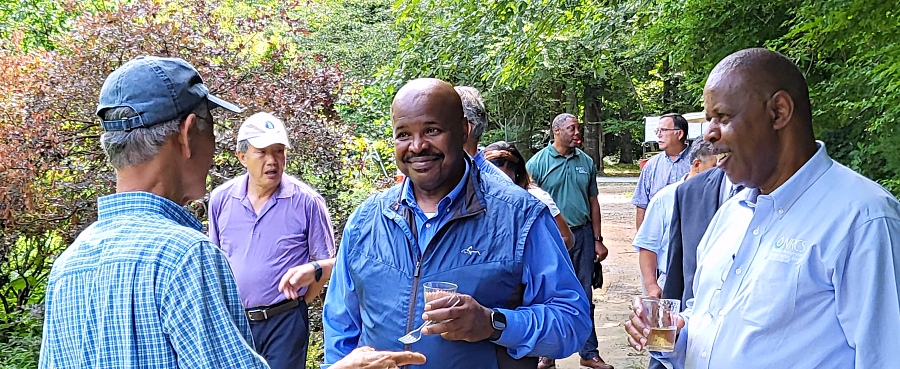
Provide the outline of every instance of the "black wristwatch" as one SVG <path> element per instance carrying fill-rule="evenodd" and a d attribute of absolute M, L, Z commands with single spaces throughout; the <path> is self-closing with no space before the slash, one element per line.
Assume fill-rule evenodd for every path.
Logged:
<path fill-rule="evenodd" d="M 504 314 L 500 312 L 496 309 L 492 309 L 491 318 L 494 331 L 489 338 L 490 341 L 495 341 L 499 339 L 506 328 L 507 324 L 507 320 Z"/>
<path fill-rule="evenodd" d="M 323 274 L 323 270 L 322 268 L 317 261 L 313 261 L 310 263 L 314 266 L 315 270 L 315 281 L 318 282 L 321 280 Z"/>
<path fill-rule="evenodd" d="M 595 237 L 595 242 L 603 242 L 603 237 L 601 236 L 597 236 L 599 237 Z"/>

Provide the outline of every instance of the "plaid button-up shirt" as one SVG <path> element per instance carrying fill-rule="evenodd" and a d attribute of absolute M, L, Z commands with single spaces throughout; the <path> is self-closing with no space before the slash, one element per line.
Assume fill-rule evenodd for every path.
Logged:
<path fill-rule="evenodd" d="M 129 192 L 98 198 L 98 220 L 79 235 L 75 242 L 54 262 L 46 292 L 46 310 L 39 368 L 267 368 L 265 361 L 252 350 L 252 337 L 239 299 L 237 287 L 225 256 L 201 231 L 202 225 L 180 206 L 164 198 L 144 192 Z"/>

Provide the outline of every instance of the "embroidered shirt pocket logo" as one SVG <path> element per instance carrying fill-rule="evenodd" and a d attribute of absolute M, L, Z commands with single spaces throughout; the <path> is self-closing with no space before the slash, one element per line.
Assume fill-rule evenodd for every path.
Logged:
<path fill-rule="evenodd" d="M 479 250 L 474 250 L 474 246 L 470 246 L 467 248 L 462 250 L 462 253 L 468 255 L 477 255 L 481 256 L 481 251 Z"/>
<path fill-rule="evenodd" d="M 802 255 L 806 253 L 810 246 L 806 240 L 788 237 L 780 237 L 775 243 L 769 253 L 767 259 L 784 263 L 795 263 Z"/>
<path fill-rule="evenodd" d="M 588 174 L 584 167 L 578 166 L 579 167 L 575 167 L 576 171 L 580 174 Z"/>

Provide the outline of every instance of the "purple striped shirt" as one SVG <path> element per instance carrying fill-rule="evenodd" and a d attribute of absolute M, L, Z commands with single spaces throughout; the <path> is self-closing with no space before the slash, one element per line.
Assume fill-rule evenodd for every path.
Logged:
<path fill-rule="evenodd" d="M 247 308 L 272 305 L 285 300 L 284 295 L 278 291 L 278 282 L 289 268 L 307 263 L 311 260 L 320 260 L 333 257 L 335 252 L 332 227 L 324 200 L 318 193 L 305 183 L 284 173 L 280 186 L 257 215 L 247 195 L 248 174 L 244 174 L 229 181 L 215 189 L 210 196 L 209 223 L 210 239 L 224 251 L 236 278 L 242 303 Z M 305 288 L 298 291 L 301 295 L 305 293 Z"/>

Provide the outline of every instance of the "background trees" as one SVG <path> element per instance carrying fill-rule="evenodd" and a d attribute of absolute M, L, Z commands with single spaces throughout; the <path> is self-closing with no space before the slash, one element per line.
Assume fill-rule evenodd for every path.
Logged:
<path fill-rule="evenodd" d="M 809 79 L 817 137 L 826 142 L 832 157 L 900 194 L 900 156 L 896 155 L 900 134 L 894 126 L 900 114 L 900 12 L 893 3 L 858 0 L 781 0 L 766 2 L 743 0 L 326 0 L 287 1 L 189 0 L 77 1 L 29 0 L 0 3 L 0 242 L 0 366 L 33 367 L 40 336 L 40 310 L 45 279 L 52 261 L 95 216 L 95 198 L 112 192 L 113 173 L 105 163 L 97 141 L 100 130 L 93 113 L 102 79 L 120 64 L 140 54 L 181 56 L 198 67 L 214 91 L 248 108 L 248 112 L 269 111 L 283 118 L 290 129 L 295 148 L 290 154 L 288 171 L 314 185 L 326 197 L 338 234 L 348 213 L 368 194 L 391 183 L 394 172 L 388 111 L 394 92 L 408 79 L 427 75 L 482 89 L 492 120 L 483 140 L 485 144 L 501 139 L 516 143 L 527 156 L 547 144 L 550 119 L 562 112 L 577 114 L 584 124 L 584 148 L 599 165 L 632 165 L 642 153 L 643 116 L 702 110 L 700 92 L 708 72 L 722 57 L 741 48 L 763 46 L 778 50 L 795 60 Z M 220 152 L 210 177 L 210 188 L 242 171 L 232 152 L 236 127 L 243 117 L 223 114 L 217 134 Z M 189 206 L 200 218 L 206 217 L 202 200 Z"/>

